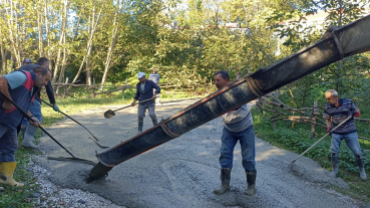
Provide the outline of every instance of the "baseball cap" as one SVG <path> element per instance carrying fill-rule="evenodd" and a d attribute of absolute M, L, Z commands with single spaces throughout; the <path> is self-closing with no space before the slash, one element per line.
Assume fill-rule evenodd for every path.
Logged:
<path fill-rule="evenodd" d="M 138 75 L 137 79 L 138 78 L 139 79 L 143 77 L 144 75 L 145 77 L 145 73 L 143 72 L 139 72 Z"/>
<path fill-rule="evenodd" d="M 31 59 L 24 59 L 23 63 L 32 63 Z"/>

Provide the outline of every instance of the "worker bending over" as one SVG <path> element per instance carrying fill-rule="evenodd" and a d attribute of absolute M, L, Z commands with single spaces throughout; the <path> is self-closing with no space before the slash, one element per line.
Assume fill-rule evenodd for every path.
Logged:
<path fill-rule="evenodd" d="M 29 124 L 28 119 L 24 118 L 21 125 L 21 130 L 23 138 L 23 141 L 21 145 L 24 147 L 33 148 L 39 148 L 33 142 L 35 136 L 38 128 L 34 126 Z M 42 120 L 41 105 L 40 92 L 41 88 L 39 88 L 35 93 L 35 98 L 31 104 L 29 109 L 32 114 L 38 119 L 41 124 Z M 31 71 L 36 68 L 42 66 L 48 68 L 49 64 L 49 60 L 47 58 L 41 57 L 43 58 L 39 58 L 36 64 L 29 64 L 21 66 L 18 70 L 23 71 Z M 45 85 L 46 92 L 48 96 L 50 102 L 53 106 L 54 111 L 59 112 L 59 109 L 57 105 L 55 100 L 53 88 L 50 81 L 49 80 L 46 86 Z"/>
<path fill-rule="evenodd" d="M 13 186 L 23 186 L 23 184 L 15 181 L 13 178 L 13 174 L 17 163 L 15 161 L 15 152 L 18 148 L 17 131 L 17 127 L 20 126 L 23 116 L 20 110 L 11 104 L 7 99 L 0 96 L 0 171 L 0 184 L 3 184 Z M 11 73 L 0 77 L 0 90 L 5 96 L 9 98 L 15 103 L 24 111 L 31 117 L 30 124 L 37 128 L 39 125 L 38 119 L 34 117 L 28 109 L 33 98 L 38 89 L 39 88 L 46 85 L 51 78 L 51 73 L 49 69 L 45 67 L 40 66 L 31 71 L 14 71 Z"/>

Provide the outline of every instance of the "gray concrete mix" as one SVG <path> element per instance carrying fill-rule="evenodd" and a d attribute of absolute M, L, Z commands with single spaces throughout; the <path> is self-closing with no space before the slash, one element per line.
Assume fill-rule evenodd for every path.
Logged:
<path fill-rule="evenodd" d="M 256 137 L 257 189 L 257 193 L 253 196 L 246 196 L 243 192 L 246 186 L 245 174 L 241 164 L 241 153 L 239 144 L 235 150 L 234 167 L 232 172 L 231 191 L 221 196 L 213 195 L 213 189 L 218 188 L 220 184 L 219 176 L 220 172 L 218 163 L 222 125 L 222 118 L 217 118 L 185 134 L 178 138 L 131 159 L 113 168 L 106 179 L 87 184 L 83 181 L 93 166 L 76 163 L 46 160 L 46 156 L 59 157 L 69 156 L 47 136 L 41 137 L 41 148 L 45 151 L 45 155 L 38 158 L 36 162 L 43 167 L 51 171 L 50 180 L 63 188 L 79 189 L 97 194 L 117 204 L 131 208 L 140 207 L 239 207 L 357 207 L 360 203 L 347 196 L 342 195 L 328 188 L 327 184 L 333 184 L 343 188 L 350 188 L 341 178 L 333 179 L 329 177 L 329 172 L 310 159 L 303 157 L 290 167 L 290 162 L 298 155 L 278 148 Z M 90 110 L 72 116 L 91 130 L 100 140 L 102 144 L 112 147 L 134 136 L 137 132 L 137 108 L 131 108 L 121 112 L 117 112 L 115 117 L 108 119 L 103 118 L 103 114 L 108 108 Z M 46 129 L 58 140 L 77 156 L 97 162 L 95 155 L 95 149 L 98 153 L 106 150 L 101 149 L 88 139 L 89 134 L 83 129 L 70 120 L 66 119 Z M 180 103 L 157 106 L 157 117 L 168 117 L 195 101 L 185 101 Z M 144 130 L 151 127 L 151 121 L 148 114 L 145 118 Z M 114 109 L 120 106 L 110 107 Z"/>

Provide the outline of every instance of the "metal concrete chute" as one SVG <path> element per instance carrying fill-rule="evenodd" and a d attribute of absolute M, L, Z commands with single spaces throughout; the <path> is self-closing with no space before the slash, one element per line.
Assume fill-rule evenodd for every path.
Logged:
<path fill-rule="evenodd" d="M 127 160 L 153 148 L 171 140 L 237 107 L 301 78 L 309 74 L 344 58 L 356 54 L 370 50 L 370 15 L 340 28 L 331 27 L 327 30 L 322 39 L 271 65 L 239 80 L 199 101 L 167 119 L 162 121 L 156 126 L 108 150 L 97 155 L 99 162 L 92 170 L 89 175 L 87 181 L 90 182 L 105 177 L 109 171 L 115 166 Z"/>

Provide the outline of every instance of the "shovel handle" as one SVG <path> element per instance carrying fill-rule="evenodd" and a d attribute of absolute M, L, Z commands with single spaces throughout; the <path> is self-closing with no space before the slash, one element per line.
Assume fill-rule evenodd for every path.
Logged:
<path fill-rule="evenodd" d="M 131 105 L 127 105 L 127 106 L 122 107 L 115 110 L 111 110 L 114 112 L 116 112 L 127 108 L 132 107 Z"/>
<path fill-rule="evenodd" d="M 79 125 L 87 131 L 88 131 L 91 136 L 93 136 L 93 138 L 97 141 L 99 141 L 96 136 L 92 134 L 92 132 L 83 125 L 76 120 L 65 113 L 61 111 L 58 112 L 60 113 L 73 121 Z M 52 105 L 41 99 L 40 98 L 41 102 L 42 102 L 47 105 L 51 107 L 53 107 Z"/>
<path fill-rule="evenodd" d="M 116 111 L 122 110 L 133 106 L 129 105 L 128 105 L 123 107 L 122 107 L 115 110 L 112 111 L 114 112 L 118 112 Z M 149 99 L 143 100 L 138 103 L 139 104 L 141 104 L 147 102 L 151 100 L 153 100 L 153 98 L 151 98 Z"/>
<path fill-rule="evenodd" d="M 38 127 L 46 134 L 55 142 L 62 148 L 70 155 L 74 158 L 77 158 L 68 150 L 52 136 L 40 125 Z M 32 121 L 32 118 L 25 112 L 16 104 L 10 99 L 6 96 L 0 91 L 0 95 L 6 99 L 18 109 L 23 115 L 25 117 L 29 120 L 31 119 Z"/>

